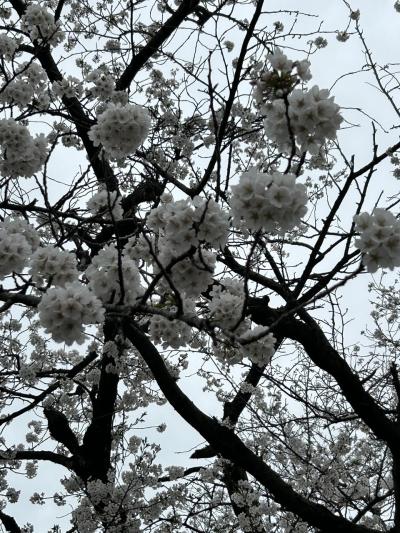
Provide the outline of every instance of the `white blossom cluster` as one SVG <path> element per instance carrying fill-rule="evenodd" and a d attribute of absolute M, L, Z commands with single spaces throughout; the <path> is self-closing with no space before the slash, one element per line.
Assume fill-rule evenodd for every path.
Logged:
<path fill-rule="evenodd" d="M 270 64 L 271 68 L 263 72 L 255 83 L 254 97 L 257 103 L 261 104 L 270 99 L 281 98 L 289 93 L 299 81 L 305 82 L 310 80 L 312 77 L 310 70 L 310 64 L 309 60 L 295 61 L 290 60 L 278 47 L 274 53 L 267 55 L 267 59 Z"/>
<path fill-rule="evenodd" d="M 73 521 L 77 526 L 82 533 L 95 533 L 97 529 L 97 522 L 94 517 L 93 511 L 89 501 L 87 498 L 83 498 L 77 507 L 72 511 L 72 515 Z"/>
<path fill-rule="evenodd" d="M 9 82 L 3 89 L 0 98 L 2 102 L 7 103 L 12 103 L 16 105 L 21 109 L 22 109 L 30 104 L 32 100 L 34 95 L 34 91 L 32 85 L 28 83 L 22 78 L 17 77 Z"/>
<path fill-rule="evenodd" d="M 284 174 L 277 172 L 270 174 L 262 173 L 253 169 L 242 174 L 239 184 L 232 186 L 231 206 L 234 224 L 239 228 L 243 223 L 248 229 L 256 231 L 262 229 L 268 232 L 277 233 L 291 230 L 300 224 L 302 218 L 307 211 L 306 204 L 308 199 L 305 186 L 296 182 L 296 176 L 292 174 Z"/>
<path fill-rule="evenodd" d="M 46 8 L 37 3 L 33 3 L 28 5 L 21 19 L 21 29 L 27 32 L 32 40 L 35 40 L 53 45 L 56 45 L 63 41 L 64 35 L 60 28 L 60 23 L 55 21 L 53 14 L 49 12 Z"/>
<path fill-rule="evenodd" d="M 143 261 L 148 264 L 152 264 L 154 259 L 151 250 L 155 249 L 154 243 L 154 239 L 150 236 L 146 236 L 146 237 L 142 234 L 137 237 L 135 236 L 130 238 L 126 244 L 124 248 L 124 253 L 134 261 Z"/>
<path fill-rule="evenodd" d="M 141 520 L 136 517 L 135 507 L 129 499 L 132 497 L 126 486 L 116 487 L 111 483 L 104 484 L 99 480 L 92 480 L 87 483 L 87 493 L 89 497 L 85 497 L 80 500 L 79 504 L 72 512 L 72 516 L 73 522 L 81 533 L 96 533 L 99 529 L 99 515 L 94 511 L 93 506 L 97 506 L 102 507 L 102 522 L 108 522 L 104 529 L 110 533 L 140 533 L 141 529 Z M 125 503 L 125 508 L 132 507 L 126 514 L 124 524 L 119 524 L 116 518 Z M 135 487 L 134 480 L 131 485 Z"/>
<path fill-rule="evenodd" d="M 197 196 L 192 200 L 188 199 L 176 201 L 165 201 L 151 211 L 148 217 L 148 226 L 155 231 L 161 231 L 163 238 L 163 242 L 169 249 L 171 253 L 177 256 L 186 252 L 193 246 L 198 246 L 199 242 L 204 242 L 216 248 L 223 247 L 226 242 L 229 226 L 229 217 L 213 199 L 206 200 Z"/>
<path fill-rule="evenodd" d="M 0 93 L 0 102 L 7 104 L 14 104 L 23 109 L 30 104 L 41 109 L 47 108 L 50 101 L 49 96 L 47 91 L 46 74 L 43 68 L 35 62 L 29 63 L 23 63 L 16 73 L 14 78 L 3 86 Z"/>
<path fill-rule="evenodd" d="M 384 209 L 379 208 L 375 208 L 372 215 L 365 212 L 354 217 L 356 231 L 360 233 L 359 238 L 355 240 L 355 246 L 363 253 L 363 262 L 370 273 L 376 272 L 378 268 L 388 268 L 391 270 L 400 265 L 400 223 L 392 213 Z"/>
<path fill-rule="evenodd" d="M 244 320 L 234 332 L 234 335 L 221 336 L 220 341 L 214 347 L 214 355 L 221 361 L 230 365 L 240 363 L 244 358 L 248 358 L 252 363 L 262 366 L 268 363 L 271 359 L 275 351 L 275 344 L 276 340 L 272 333 L 268 333 L 268 328 L 260 326 L 251 329 L 251 324 L 248 320 Z"/>
<path fill-rule="evenodd" d="M 74 147 L 79 150 L 83 150 L 83 145 L 81 140 L 79 136 L 74 133 L 70 126 L 63 122 L 53 122 L 51 131 L 47 137 L 49 142 L 56 143 L 60 136 L 62 144 L 66 147 Z"/>
<path fill-rule="evenodd" d="M 193 199 L 193 203 L 195 207 L 193 220 L 197 229 L 197 237 L 201 242 L 203 241 L 216 248 L 223 247 L 226 243 L 229 227 L 229 217 L 228 213 L 224 212 L 218 204 L 213 199 L 204 200 L 198 196 Z"/>
<path fill-rule="evenodd" d="M 299 81 L 305 82 L 311 79 L 308 60 L 292 62 L 279 48 L 275 53 L 268 56 L 272 69 L 262 73 L 255 85 L 255 100 L 259 104 L 261 112 L 266 116 L 264 123 L 265 131 L 268 138 L 275 142 L 281 151 L 291 153 L 293 149 L 302 153 L 308 151 L 313 155 L 317 155 L 325 141 L 334 139 L 343 119 L 340 114 L 340 107 L 334 103 L 334 97 L 330 97 L 327 89 L 321 89 L 315 85 L 309 90 L 294 89 Z"/>
<path fill-rule="evenodd" d="M 10 8 L 1 6 L 0 9 L 0 17 L 2 20 L 6 20 L 11 18 L 12 14 L 12 9 Z"/>
<path fill-rule="evenodd" d="M 203 247 L 203 244 L 217 248 L 224 245 L 228 236 L 229 222 L 229 216 L 211 199 L 203 199 L 197 196 L 192 200 L 188 199 L 173 201 L 170 195 L 164 194 L 160 205 L 151 211 L 148 217 L 148 227 L 159 234 L 157 260 L 159 265 L 163 268 L 170 278 L 175 288 L 185 293 L 187 297 L 195 297 L 205 290 L 211 282 L 215 264 L 215 254 Z M 163 284 L 168 286 L 166 275 Z"/>
<path fill-rule="evenodd" d="M 181 320 L 169 319 L 160 315 L 153 315 L 150 320 L 149 333 L 154 343 L 161 344 L 163 348 L 170 347 L 176 349 L 187 345 L 191 337 L 191 327 Z"/>
<path fill-rule="evenodd" d="M 111 157 L 117 159 L 122 159 L 134 152 L 143 142 L 149 133 L 151 123 L 150 116 L 147 110 L 140 106 L 128 104 L 122 106 L 110 103 L 104 112 L 100 113 L 97 118 L 97 123 L 90 128 L 89 135 L 95 146 L 102 145 L 106 153 Z"/>
<path fill-rule="evenodd" d="M 35 228 L 25 220 L 21 218 L 15 217 L 14 218 L 6 217 L 4 221 L 0 222 L 0 229 L 4 229 L 8 234 L 16 235 L 14 234 L 21 234 L 26 240 L 30 246 L 33 252 L 37 249 L 40 244 L 40 238 Z"/>
<path fill-rule="evenodd" d="M 272 333 L 268 333 L 268 328 L 261 326 L 256 326 L 253 330 L 249 330 L 242 334 L 240 338 L 241 348 L 244 357 L 247 357 L 253 363 L 262 366 L 268 363 L 271 359 L 275 351 L 275 344 L 276 340 Z M 260 339 L 257 338 L 261 335 L 263 335 Z M 250 342 L 253 339 L 258 339 Z"/>
<path fill-rule="evenodd" d="M 0 276 L 5 276 L 14 272 L 21 272 L 25 266 L 32 249 L 21 234 L 9 235 L 3 228 L 0 232 Z"/>
<path fill-rule="evenodd" d="M 337 41 L 341 42 L 345 42 L 350 38 L 350 34 L 345 31 L 338 31 L 336 37 Z"/>
<path fill-rule="evenodd" d="M 9 487 L 5 495 L 7 499 L 10 503 L 14 503 L 18 502 L 20 494 L 21 491 L 17 491 L 15 488 Z"/>
<path fill-rule="evenodd" d="M 28 479 L 33 479 L 37 474 L 38 467 L 37 463 L 33 462 L 34 461 L 30 461 L 26 463 L 25 468 L 26 475 Z"/>
<path fill-rule="evenodd" d="M 18 370 L 19 378 L 23 381 L 24 381 L 28 383 L 34 383 L 36 379 L 36 373 L 35 369 L 33 365 L 27 364 L 23 361 L 21 361 L 19 371 Z"/>
<path fill-rule="evenodd" d="M 42 298 L 38 306 L 40 323 L 56 342 L 65 342 L 68 346 L 76 342 L 80 344 L 85 341 L 84 325 L 99 323 L 103 322 L 104 314 L 104 310 L 100 301 L 87 286 L 83 285 L 78 281 L 66 284 L 65 287 L 55 287 L 48 290 Z"/>
<path fill-rule="evenodd" d="M 4 33 L 0 33 L 0 56 L 7 60 L 11 60 L 16 51 L 18 47 L 16 40 L 8 36 Z"/>
<path fill-rule="evenodd" d="M 243 512 L 238 514 L 237 519 L 238 517 L 239 527 L 246 533 L 252 533 L 253 531 L 263 529 L 263 523 L 262 518 L 270 509 L 266 503 L 260 503 L 260 493 L 255 491 L 250 482 L 240 480 L 238 486 L 238 492 L 232 493 L 232 500 L 240 507 L 249 507 L 249 513 L 247 514 Z M 299 529 L 296 533 L 300 533 Z"/>
<path fill-rule="evenodd" d="M 47 76 L 45 70 L 41 65 L 36 62 L 26 62 L 21 65 L 20 72 L 24 74 L 29 82 L 35 87 L 35 91 L 42 89 L 47 80 Z"/>
<path fill-rule="evenodd" d="M 0 122 L 0 144 L 1 148 L 0 165 L 0 172 L 3 176 L 18 177 L 30 177 L 40 170 L 47 156 L 47 141 L 44 135 L 42 134 L 33 138 L 30 134 L 28 128 L 12 119 L 2 119 Z"/>
<path fill-rule="evenodd" d="M 113 488 L 111 484 L 104 483 L 100 480 L 92 480 L 87 483 L 87 490 L 90 495 L 90 499 L 93 504 L 96 505 L 102 502 L 106 502 L 110 497 L 110 493 Z"/>
<path fill-rule="evenodd" d="M 94 215 L 100 215 L 105 216 L 108 220 L 111 215 L 114 220 L 118 220 L 123 218 L 123 210 L 121 204 L 121 197 L 119 196 L 117 191 L 109 191 L 106 189 L 100 189 L 87 203 L 87 207 L 90 212 Z"/>
<path fill-rule="evenodd" d="M 160 315 L 154 314 L 150 320 L 149 333 L 153 341 L 158 344 L 162 344 L 163 348 L 169 347 L 177 349 L 188 344 L 191 338 L 191 327 L 182 320 L 170 319 Z M 189 299 L 183 299 L 183 311 L 186 316 L 194 314 L 195 306 L 194 301 Z M 169 312 L 176 312 L 176 307 L 169 308 Z"/>
<path fill-rule="evenodd" d="M 214 253 L 200 248 L 190 255 L 177 262 L 169 269 L 169 265 L 174 261 L 175 257 L 167 246 L 161 249 L 159 256 L 159 262 L 165 270 L 173 284 L 174 288 L 185 293 L 188 298 L 199 296 L 212 282 L 212 277 L 215 267 L 216 258 Z M 167 279 L 163 279 L 163 284 L 170 288 Z"/>
<path fill-rule="evenodd" d="M 222 279 L 220 285 L 214 288 L 210 293 L 211 299 L 209 303 L 209 310 L 211 321 L 224 330 L 228 331 L 237 326 L 242 316 L 242 313 L 245 300 L 245 295 L 243 285 L 238 280 Z"/>
<path fill-rule="evenodd" d="M 39 238 L 35 230 L 32 226 L 22 219 L 12 219 L 6 218 L 0 225 L 0 276 L 5 276 L 15 272 L 20 273 L 25 267 L 31 254 L 39 245 Z"/>
<path fill-rule="evenodd" d="M 46 110 L 49 106 L 50 100 L 49 93 L 47 89 L 47 79 L 45 71 L 39 64 L 34 62 L 30 63 L 22 63 L 12 80 L 4 84 L 0 92 L 0 101 L 6 105 L 11 104 L 17 105 L 21 110 L 25 109 L 27 105 L 31 105 L 40 110 Z"/>
<path fill-rule="evenodd" d="M 109 41 L 108 39 L 104 45 L 104 47 L 107 51 L 111 51 L 111 52 L 115 51 L 119 51 L 121 48 L 121 46 L 118 40 L 114 39 L 110 39 Z"/>
<path fill-rule="evenodd" d="M 186 470 L 182 467 L 178 466 L 169 466 L 164 469 L 168 472 L 168 473 L 170 480 L 176 480 L 183 476 L 185 471 Z"/>
<path fill-rule="evenodd" d="M 161 203 L 158 207 L 152 209 L 147 219 L 148 227 L 155 231 L 162 232 L 163 240 L 169 247 L 172 253 L 178 256 L 186 252 L 193 246 L 197 245 L 196 232 L 193 223 L 193 208 L 189 199 L 172 202 Z"/>
<path fill-rule="evenodd" d="M 30 260 L 30 273 L 35 283 L 42 284 L 46 281 L 54 285 L 64 286 L 78 279 L 78 271 L 76 267 L 76 260 L 72 253 L 56 248 L 49 246 L 48 247 L 38 248 L 33 254 Z"/>
<path fill-rule="evenodd" d="M 171 136 L 171 142 L 175 148 L 179 150 L 182 156 L 189 159 L 192 155 L 195 148 L 195 144 L 191 136 L 187 134 L 188 133 L 184 131 L 180 131 L 176 134 Z"/>
<path fill-rule="evenodd" d="M 122 295 L 121 287 L 123 289 L 124 303 L 128 305 L 132 305 L 136 303 L 137 298 L 143 294 L 143 289 L 140 283 L 140 274 L 136 262 L 123 254 L 119 254 L 117 248 L 113 245 L 106 245 L 92 260 L 92 262 L 86 270 L 86 275 L 89 281 L 89 286 L 100 300 L 105 303 L 120 303 Z"/>
<path fill-rule="evenodd" d="M 115 80 L 112 75 L 106 73 L 99 69 L 95 69 L 87 75 L 86 80 L 95 84 L 90 90 L 91 95 L 98 98 L 103 99 L 108 99 L 113 95 L 115 87 Z"/>
<path fill-rule="evenodd" d="M 55 81 L 52 85 L 52 90 L 55 96 L 61 98 L 65 97 L 68 98 L 80 97 L 83 93 L 83 85 L 81 81 L 77 78 L 73 76 L 69 76 L 66 78 L 61 79 L 63 80 Z"/>
<path fill-rule="evenodd" d="M 219 342 L 214 345 L 214 354 L 221 362 L 233 365 L 242 362 L 244 358 L 247 358 L 253 363 L 259 366 L 266 365 L 271 359 L 275 351 L 275 344 L 276 340 L 272 333 L 268 333 L 268 329 L 260 326 L 252 329 L 249 321 L 246 320 L 240 324 L 238 329 L 234 331 L 235 336 L 229 335 L 220 337 Z"/>
<path fill-rule="evenodd" d="M 265 105 L 262 110 L 266 115 L 264 123 L 266 135 L 275 142 L 281 151 L 291 152 L 293 147 L 297 147 L 301 153 L 307 151 L 314 155 L 318 154 L 321 147 L 328 139 L 332 140 L 336 138 L 336 134 L 343 119 L 339 112 L 340 108 L 334 101 L 334 97 L 329 97 L 329 90 L 314 86 L 309 90 L 305 92 L 299 89 L 294 90 L 287 98 L 287 103 L 282 99 L 277 99 Z"/>
<path fill-rule="evenodd" d="M 79 136 L 77 135 L 72 134 L 62 135 L 61 141 L 64 147 L 69 148 L 73 147 L 77 149 L 78 150 L 82 150 L 83 148 L 81 140 Z"/>

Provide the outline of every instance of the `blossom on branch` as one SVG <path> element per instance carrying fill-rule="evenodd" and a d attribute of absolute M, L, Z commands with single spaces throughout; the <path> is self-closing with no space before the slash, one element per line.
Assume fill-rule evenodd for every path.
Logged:
<path fill-rule="evenodd" d="M 278 172 L 267 174 L 253 169 L 243 173 L 237 185 L 232 186 L 231 206 L 234 224 L 238 227 L 244 226 L 249 229 L 255 231 L 261 230 L 272 233 L 280 233 L 291 230 L 300 224 L 302 218 L 307 212 L 306 204 L 308 199 L 305 186 L 296 182 L 296 176 L 292 174 L 282 174 Z"/>
<path fill-rule="evenodd" d="M 355 240 L 355 246 L 363 253 L 363 262 L 367 268 L 368 272 L 374 273 L 380 268 L 388 268 L 391 270 L 400 265 L 400 223 L 392 213 L 384 209 L 376 208 L 371 215 L 365 212 L 354 217 L 356 229 L 360 234 L 359 238 Z"/>
<path fill-rule="evenodd" d="M 39 4 L 32 3 L 28 5 L 21 19 L 21 29 L 29 33 L 31 39 L 55 46 L 64 40 L 64 33 L 60 30 L 60 26 L 58 22 L 55 22 L 53 14 L 51 13 L 44 7 Z"/>
<path fill-rule="evenodd" d="M 104 310 L 101 302 L 88 287 L 77 281 L 72 283 L 68 283 L 63 287 L 57 287 L 49 289 L 42 298 L 38 306 L 40 323 L 56 342 L 65 342 L 68 346 L 76 342 L 81 345 L 85 340 L 84 325 L 94 324 L 103 322 L 104 316 Z"/>
<path fill-rule="evenodd" d="M 262 112 L 265 116 L 264 125 L 266 136 L 276 144 L 279 150 L 287 153 L 298 152 L 302 153 L 307 151 L 316 156 L 326 141 L 335 139 L 337 131 L 343 119 L 339 113 L 340 107 L 334 103 L 334 97 L 329 95 L 329 90 L 321 89 L 316 85 L 308 90 L 294 88 L 301 82 L 305 82 L 311 79 L 308 60 L 292 61 L 278 49 L 274 53 L 267 56 L 272 68 L 262 73 L 255 83 L 254 97 Z"/>
<path fill-rule="evenodd" d="M 147 110 L 141 106 L 128 104 L 122 106 L 110 103 L 105 110 L 97 118 L 97 123 L 90 128 L 89 135 L 95 146 L 101 145 L 109 156 L 114 159 L 123 159 L 134 152 L 145 140 L 149 132 L 151 124 L 150 116 Z"/>
<path fill-rule="evenodd" d="M 85 273 L 89 281 L 89 286 L 100 300 L 104 303 L 122 303 L 122 297 L 125 304 L 132 305 L 136 302 L 137 298 L 143 294 L 143 289 L 140 283 L 140 274 L 136 262 L 124 255 L 120 254 L 117 248 L 111 244 L 103 248 L 92 260 Z"/>
<path fill-rule="evenodd" d="M 13 59 L 12 58 L 16 51 L 18 47 L 16 40 L 10 37 L 3 33 L 1 33 L 0 36 L 0 56 L 4 57 L 7 60 Z"/>
<path fill-rule="evenodd" d="M 0 171 L 2 175 L 13 177 L 31 177 L 42 168 L 47 156 L 47 140 L 43 134 L 33 138 L 30 133 L 27 127 L 10 118 L 0 120 L 0 144 L 1 148 L 0 165 Z"/>
<path fill-rule="evenodd" d="M 32 256 L 30 260 L 30 272 L 35 282 L 41 284 L 46 280 L 52 284 L 64 286 L 78 279 L 78 271 L 76 267 L 76 260 L 72 253 L 49 246 L 37 249 Z"/>
<path fill-rule="evenodd" d="M 14 272 L 20 274 L 27 264 L 29 257 L 32 253 L 39 246 L 40 240 L 38 235 L 33 227 L 23 219 L 16 218 L 12 219 L 7 217 L 3 222 L 0 222 L 0 276 L 5 276 Z"/>
<path fill-rule="evenodd" d="M 87 207 L 93 215 L 101 215 L 108 219 L 112 218 L 117 221 L 123 217 L 123 210 L 121 204 L 121 198 L 116 191 L 108 191 L 105 189 L 100 189 L 87 203 Z"/>

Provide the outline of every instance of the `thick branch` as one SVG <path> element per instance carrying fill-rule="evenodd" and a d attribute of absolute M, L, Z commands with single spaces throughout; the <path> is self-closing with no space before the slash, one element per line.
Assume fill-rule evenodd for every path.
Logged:
<path fill-rule="evenodd" d="M 0 511 L 0 519 L 7 532 L 12 533 L 21 533 L 21 530 L 17 523 L 13 517 L 7 514 L 2 511 Z"/>
<path fill-rule="evenodd" d="M 116 83 L 116 90 L 120 91 L 128 89 L 131 83 L 136 75 L 153 55 L 155 53 L 159 51 L 165 42 L 184 20 L 189 15 L 194 11 L 200 0 L 185 0 L 180 3 L 179 7 L 174 13 L 163 25 L 160 29 L 140 51 L 138 54 L 134 55 L 131 61 L 119 79 Z"/>
<path fill-rule="evenodd" d="M 47 461 L 66 467 L 64 468 L 73 469 L 73 463 L 72 459 L 63 455 L 49 451 L 41 450 L 33 450 L 13 451 L 11 455 L 10 452 L 2 452 L 0 449 L 0 460 L 4 461 L 21 460 L 30 460 Z"/>
<path fill-rule="evenodd" d="M 11 304 L 20 303 L 25 305 L 29 307 L 37 307 L 40 301 L 40 297 L 18 293 L 13 293 L 9 291 L 0 290 L 0 300 Z"/>
<path fill-rule="evenodd" d="M 223 421 L 229 419 L 229 423 L 234 426 L 236 425 L 242 413 L 252 397 L 252 392 L 246 392 L 240 389 L 231 401 L 224 402 Z M 258 384 L 265 370 L 266 365 L 261 367 L 258 365 L 253 363 L 244 381 L 248 385 L 250 385 L 255 388 Z M 195 450 L 191 456 L 192 459 L 206 458 L 210 458 L 216 455 L 215 451 L 208 445 L 205 447 Z M 279 338 L 275 344 L 275 349 L 277 350 L 283 339 Z"/>
<path fill-rule="evenodd" d="M 52 438 L 62 444 L 73 454 L 77 453 L 79 449 L 79 443 L 77 438 L 71 429 L 68 420 L 64 414 L 52 408 L 45 408 L 44 413 L 47 419 L 49 431 Z"/>
<path fill-rule="evenodd" d="M 318 367 L 327 372 L 336 380 L 344 396 L 355 411 L 378 438 L 386 442 L 392 450 L 397 450 L 400 439 L 400 431 L 398 426 L 387 417 L 384 411 L 364 388 L 361 381 L 346 362 L 332 346 L 319 326 L 306 311 L 302 310 L 297 312 L 303 320 L 299 320 L 292 317 L 283 318 L 273 329 L 275 335 L 289 338 L 300 343 L 310 358 Z M 257 324 L 267 326 L 271 325 L 271 310 L 260 300 L 254 299 L 250 308 L 252 320 Z"/>
<path fill-rule="evenodd" d="M 248 448 L 244 444 L 233 432 L 205 414 L 184 394 L 168 371 L 162 358 L 150 340 L 134 325 L 127 321 L 124 326 L 126 336 L 138 350 L 150 369 L 160 388 L 171 405 L 183 418 L 207 440 L 218 453 L 238 466 L 244 469 L 268 490 L 282 507 L 298 516 L 303 520 L 325 532 L 362 533 L 371 533 L 376 531 L 365 527 L 353 524 L 341 517 L 336 516 L 323 506 L 309 500 L 293 490 L 286 482 Z"/>
<path fill-rule="evenodd" d="M 62 100 L 70 116 L 83 143 L 89 160 L 98 181 L 105 184 L 109 190 L 116 190 L 118 187 L 118 182 L 108 162 L 99 158 L 100 149 L 94 146 L 88 135 L 88 131 L 94 122 L 87 116 L 81 104 L 77 98 L 68 98 L 64 96 Z M 50 82 L 61 81 L 63 77 L 51 53 L 48 45 L 40 45 L 36 42 L 33 42 L 34 48 L 34 54 L 37 58 L 46 72 Z M 10 2 L 20 17 L 24 14 L 26 7 L 25 3 L 21 0 L 10 0 Z"/>
<path fill-rule="evenodd" d="M 92 420 L 84 436 L 81 452 L 85 460 L 88 471 L 92 477 L 106 482 L 110 464 L 114 410 L 117 394 L 119 378 L 118 374 L 109 368 L 115 364 L 113 357 L 105 353 L 102 360 L 100 381 L 97 395 L 93 403 L 93 407 Z M 110 320 L 106 320 L 104 328 L 104 334 L 105 342 L 114 340 L 117 330 L 116 324 Z"/>

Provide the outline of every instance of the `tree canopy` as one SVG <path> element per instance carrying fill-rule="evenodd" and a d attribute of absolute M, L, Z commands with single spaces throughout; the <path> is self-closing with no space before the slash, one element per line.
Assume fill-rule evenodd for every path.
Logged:
<path fill-rule="evenodd" d="M 363 30 L 363 13 L 345 0 L 334 2 L 343 11 L 344 28 L 330 28 L 317 16 L 281 2 L 276 10 L 263 0 L 79 0 L 7 1 L 0 4 L 0 428 L 0 530 L 15 533 L 38 532 L 28 508 L 56 509 L 60 520 L 46 523 L 48 533 L 183 533 L 400 532 L 400 378 L 398 373 L 400 232 L 398 180 L 400 176 L 399 81 L 396 63 L 380 64 Z M 357 71 L 346 72 L 346 62 L 330 88 L 316 83 L 313 65 L 330 46 L 342 46 L 343 58 L 353 47 L 361 53 Z M 195 436 L 194 448 L 173 456 L 161 447 L 157 436 L 176 445 L 189 427 Z M 339 80 L 360 96 L 360 106 L 351 108 L 334 96 Z M 374 114 L 362 106 L 364 89 L 373 86 L 378 104 Z M 44 471 L 50 486 L 34 490 L 28 481 Z M 357 136 L 370 142 L 357 153 L 348 147 Z M 400 1 L 390 6 L 396 18 Z M 171 415 L 160 423 L 166 405 Z"/>

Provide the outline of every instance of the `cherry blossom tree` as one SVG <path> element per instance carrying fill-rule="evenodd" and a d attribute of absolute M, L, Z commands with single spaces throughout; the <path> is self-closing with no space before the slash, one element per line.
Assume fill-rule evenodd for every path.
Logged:
<path fill-rule="evenodd" d="M 98 0 L 13 0 L 0 2 L 0 270 L 1 280 L 0 409 L 0 516 L 1 530 L 14 533 L 35 531 L 28 514 L 14 512 L 22 496 L 45 510 L 55 507 L 64 518 L 47 524 L 48 532 L 182 532 L 213 533 L 400 532 L 400 452 L 399 301 L 396 269 L 400 266 L 399 177 L 399 81 L 395 64 L 379 65 L 362 30 L 362 13 L 343 0 L 335 2 L 344 14 L 345 28 L 328 28 L 308 13 L 284 8 L 274 12 L 264 0 Z M 352 90 L 361 91 L 358 74 L 366 77 L 389 112 L 384 121 L 364 109 L 350 109 L 335 98 L 335 89 L 316 85 L 313 64 L 332 41 L 347 51 L 356 45 L 365 61 L 354 74 Z M 168 461 L 159 457 L 158 431 L 175 443 L 179 427 L 192 427 L 196 448 Z M 371 306 L 368 326 L 359 333 L 347 311 L 350 300 L 369 291 Z M 62 470 L 58 491 L 29 492 L 25 478 Z M 349 135 L 360 136 L 361 124 L 370 146 L 360 155 L 348 151 Z M 175 414 L 177 426 L 155 423 L 152 416 L 167 404 Z"/>

